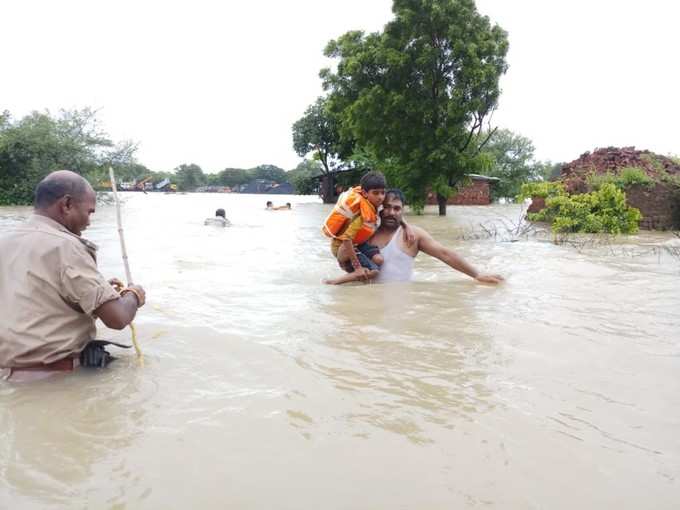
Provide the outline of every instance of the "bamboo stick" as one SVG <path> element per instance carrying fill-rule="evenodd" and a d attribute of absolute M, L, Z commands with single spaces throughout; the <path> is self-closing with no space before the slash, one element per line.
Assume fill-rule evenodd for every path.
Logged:
<path fill-rule="evenodd" d="M 127 253 L 124 237 L 124 233 L 122 225 L 122 219 L 119 199 L 117 193 L 117 189 L 114 171 L 112 167 L 109 167 L 110 180 L 116 206 L 118 232 L 123 260 L 128 286 L 132 284 L 132 278 Z M 132 341 L 139 360 L 143 363 L 142 353 L 136 338 L 136 330 L 133 323 L 129 324 L 132 334 Z"/>
<path fill-rule="evenodd" d="M 118 231 L 122 255 L 128 285 L 132 284 L 132 278 L 128 259 L 123 230 L 120 204 L 117 192 L 117 188 L 114 171 L 112 167 L 109 167 L 110 179 L 116 206 L 117 219 Z"/>

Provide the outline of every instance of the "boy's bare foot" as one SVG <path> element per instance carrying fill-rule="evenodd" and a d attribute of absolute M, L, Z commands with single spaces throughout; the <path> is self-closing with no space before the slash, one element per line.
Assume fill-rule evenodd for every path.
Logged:
<path fill-rule="evenodd" d="M 332 279 L 325 279 L 324 282 L 325 284 L 334 285 L 338 285 L 351 282 L 358 281 L 362 281 L 365 283 L 367 283 L 374 278 L 379 274 L 379 270 L 369 270 L 365 268 L 361 267 L 361 268 L 351 273 L 346 274 L 340 277 Z"/>

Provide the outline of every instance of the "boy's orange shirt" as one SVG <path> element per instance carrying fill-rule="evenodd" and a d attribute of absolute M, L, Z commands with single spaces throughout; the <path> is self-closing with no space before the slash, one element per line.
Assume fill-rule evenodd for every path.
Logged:
<path fill-rule="evenodd" d="M 341 242 L 348 239 L 352 240 L 355 245 L 360 244 L 368 240 L 377 229 L 379 222 L 378 212 L 374 205 L 361 194 L 361 187 L 357 186 L 341 194 L 336 204 L 324 223 L 322 231 L 327 236 L 333 238 L 332 247 L 335 254 Z"/>

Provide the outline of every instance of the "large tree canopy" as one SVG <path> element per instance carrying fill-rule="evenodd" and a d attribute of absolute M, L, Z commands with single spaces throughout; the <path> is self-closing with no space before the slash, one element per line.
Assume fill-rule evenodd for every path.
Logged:
<path fill-rule="evenodd" d="M 472 143 L 483 128 L 483 123 L 496 106 L 499 95 L 499 78 L 506 71 L 507 35 L 503 30 L 478 13 L 473 0 L 393 0 L 394 20 L 387 24 L 383 32 L 366 35 L 361 32 L 349 32 L 327 45 L 325 56 L 338 59 L 337 70 L 324 69 L 321 73 L 325 90 L 329 91 L 328 110 L 340 120 L 339 133 L 343 140 L 352 139 L 361 150 L 388 164 L 390 180 L 406 189 L 410 199 L 417 204 L 423 201 L 427 187 L 431 187 L 438 193 L 441 214 L 445 214 L 446 198 L 455 184 L 470 167 L 478 152 Z"/>
<path fill-rule="evenodd" d="M 324 173 L 331 173 L 339 164 L 340 153 L 351 152 L 351 142 L 343 145 L 338 130 L 338 119 L 327 109 L 327 98 L 319 97 L 314 104 L 308 107 L 303 116 L 293 124 L 293 148 L 300 158 L 312 153 L 314 158 L 320 162 Z"/>

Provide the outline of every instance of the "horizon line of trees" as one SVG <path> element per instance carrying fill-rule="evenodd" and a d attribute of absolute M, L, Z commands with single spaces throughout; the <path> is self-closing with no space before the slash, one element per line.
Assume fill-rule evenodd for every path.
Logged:
<path fill-rule="evenodd" d="M 150 176 L 155 183 L 167 178 L 181 190 L 192 190 L 201 186 L 234 186 L 247 183 L 255 179 L 264 179 L 278 183 L 289 181 L 294 185 L 310 186 L 305 179 L 322 172 L 317 161 L 304 160 L 294 169 L 287 171 L 272 164 L 263 164 L 250 169 L 228 168 L 216 173 L 206 173 L 196 164 L 181 164 L 172 171 L 154 171 L 139 162 L 136 158 L 138 144 L 130 140 L 114 142 L 102 128 L 93 109 L 86 108 L 78 110 L 62 110 L 54 116 L 48 110 L 32 112 L 15 121 L 8 110 L 0 113 L 0 205 L 20 205 L 32 203 L 34 190 L 38 182 L 52 171 L 59 169 L 73 170 L 83 176 L 97 189 L 105 188 L 109 180 L 109 167 L 114 167 L 118 181 L 140 180 Z"/>

